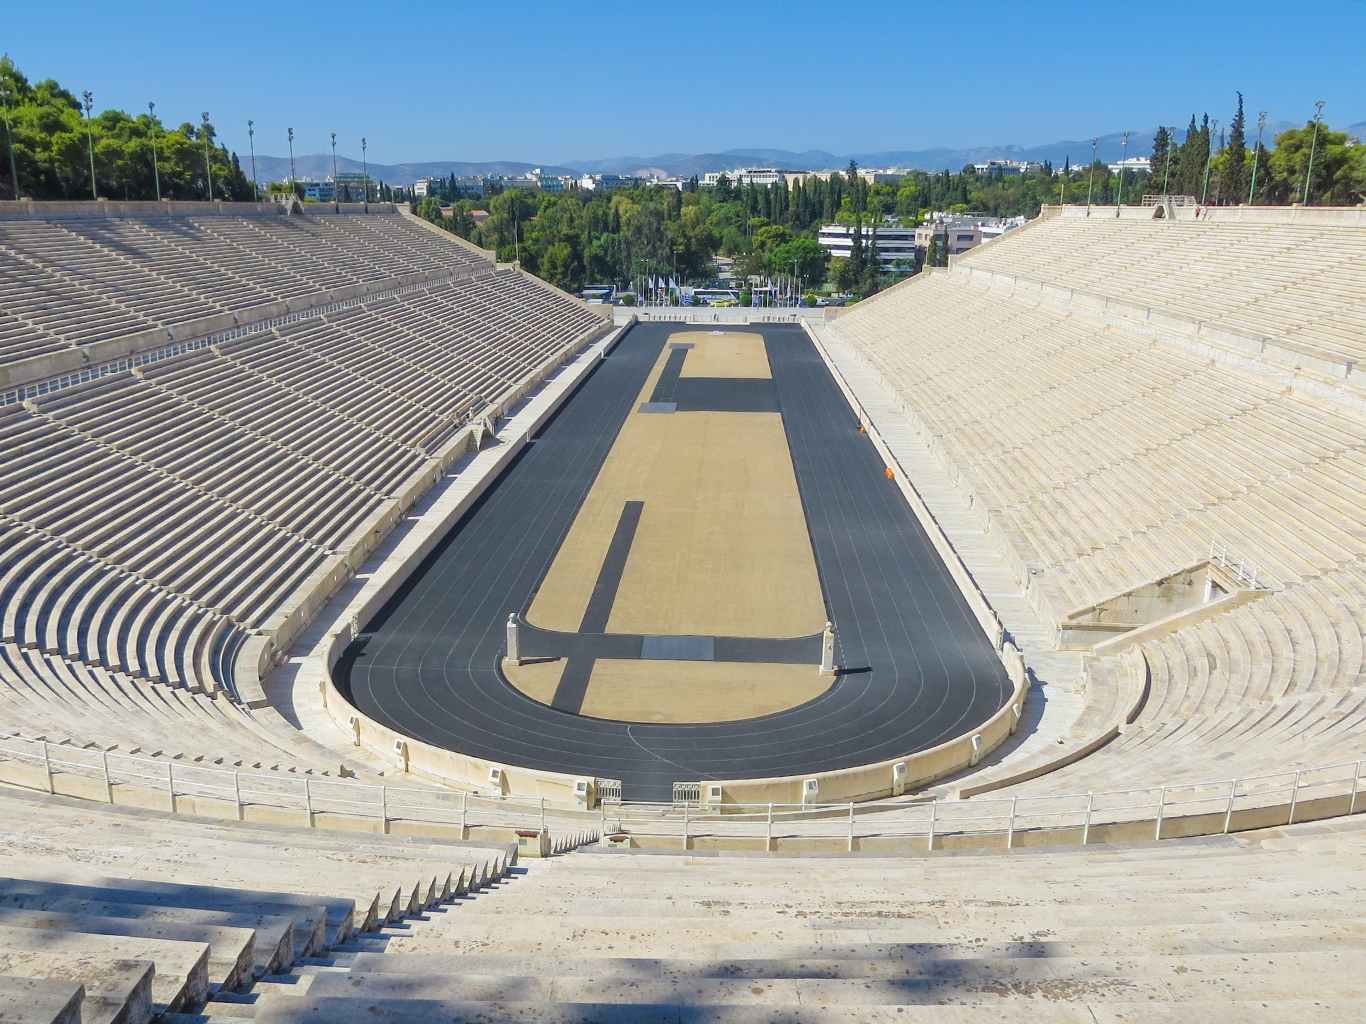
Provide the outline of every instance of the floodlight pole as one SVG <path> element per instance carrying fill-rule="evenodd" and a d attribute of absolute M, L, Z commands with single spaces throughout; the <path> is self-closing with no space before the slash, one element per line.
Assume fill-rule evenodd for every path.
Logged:
<path fill-rule="evenodd" d="M 147 105 L 149 112 L 149 134 L 151 139 L 153 154 L 155 190 L 156 198 L 159 202 L 161 198 L 159 180 L 159 167 L 156 140 L 156 123 L 154 111 L 155 103 L 150 100 Z"/>
<path fill-rule="evenodd" d="M 332 158 L 334 172 L 333 177 L 334 212 L 339 213 L 338 184 L 337 169 L 336 146 L 336 133 L 332 131 L 331 136 Z"/>
<path fill-rule="evenodd" d="M 294 129 L 290 126 L 287 130 L 290 158 L 290 187 L 291 193 L 295 192 L 296 173 L 295 170 L 295 161 L 293 148 L 294 134 Z"/>
<path fill-rule="evenodd" d="M 1124 161 L 1127 155 L 1127 147 L 1130 132 L 1125 132 L 1122 147 L 1122 154 L 1120 164 L 1120 177 L 1115 218 L 1120 218 L 1120 212 L 1122 205 L 1122 197 L 1123 193 L 1125 168 Z"/>
<path fill-rule="evenodd" d="M 1259 157 L 1261 151 L 1263 134 L 1266 123 L 1267 111 L 1260 111 L 1258 125 L 1259 130 L 1256 149 L 1254 153 L 1254 162 L 1248 199 L 1248 205 L 1253 205 Z"/>
<path fill-rule="evenodd" d="M 363 193 L 364 211 L 368 214 L 368 188 L 369 184 L 368 173 L 368 163 L 366 154 L 367 144 L 366 138 L 362 136 L 363 174 L 363 179 L 362 183 Z"/>
<path fill-rule="evenodd" d="M 1087 217 L 1091 216 L 1091 210 L 1093 193 L 1094 175 L 1098 142 L 1098 138 L 1093 138 L 1093 158 L 1091 165 L 1088 184 Z"/>
<path fill-rule="evenodd" d="M 0 103 L 3 103 L 4 116 L 11 168 L 12 180 L 15 201 L 19 201 L 20 197 L 9 112 L 8 100 L 12 95 L 8 89 L 0 88 Z"/>
<path fill-rule="evenodd" d="M 1174 132 L 1177 126 L 1173 126 L 1169 135 L 1167 156 L 1164 175 L 1164 180 L 1163 195 L 1169 195 L 1170 164 L 1174 148 Z"/>
<path fill-rule="evenodd" d="M 1214 154 L 1213 140 L 1214 132 L 1217 131 L 1218 119 L 1211 119 L 1211 126 L 1207 131 L 1207 157 L 1202 188 L 1201 205 L 1205 205 L 1207 199 L 1210 167 Z"/>
<path fill-rule="evenodd" d="M 213 201 L 209 135 L 210 136 L 209 114 L 206 110 L 201 113 L 202 118 L 201 133 L 203 137 L 206 168 L 206 182 L 209 201 Z"/>
<path fill-rule="evenodd" d="M 249 143 L 250 147 L 253 187 L 253 201 L 259 201 L 260 197 L 256 162 L 254 152 L 254 121 L 249 119 L 247 123 L 248 127 Z"/>
<path fill-rule="evenodd" d="M 83 105 L 86 118 L 89 154 L 92 177 L 92 197 L 98 201 L 95 163 L 93 145 L 93 130 L 91 124 L 91 113 L 93 106 L 93 99 L 91 90 L 83 90 Z"/>
<path fill-rule="evenodd" d="M 1315 154 L 1319 126 L 1322 121 L 1322 111 L 1325 101 L 1321 100 L 1315 102 L 1317 110 L 1314 119 L 1314 134 L 1312 138 L 1311 147 L 1305 181 L 1303 203 L 1307 206 L 1309 194 L 1313 162 Z"/>

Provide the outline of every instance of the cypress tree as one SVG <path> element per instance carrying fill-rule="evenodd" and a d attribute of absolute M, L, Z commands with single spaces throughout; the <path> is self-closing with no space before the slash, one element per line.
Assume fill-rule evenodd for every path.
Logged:
<path fill-rule="evenodd" d="M 1245 118 L 1242 93 L 1238 93 L 1237 111 L 1230 127 L 1227 146 L 1227 165 L 1221 178 L 1219 202 L 1223 204 L 1237 205 L 1246 201 L 1249 173 L 1246 158 L 1245 131 Z"/>

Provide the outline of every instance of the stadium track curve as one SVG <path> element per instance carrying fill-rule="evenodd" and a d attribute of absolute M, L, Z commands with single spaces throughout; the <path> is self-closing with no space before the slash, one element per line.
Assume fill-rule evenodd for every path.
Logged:
<path fill-rule="evenodd" d="M 360 711 L 403 734 L 446 748 L 509 765 L 622 780 L 625 799 L 668 801 L 675 781 L 809 774 L 895 758 L 936 745 L 981 724 L 1006 703 L 1011 689 L 1001 663 L 898 488 L 885 477 L 883 464 L 809 338 L 797 325 L 754 325 L 741 328 L 765 339 L 829 614 L 838 627 L 837 664 L 847 668 L 829 690 L 807 703 L 757 719 L 702 724 L 629 723 L 578 716 L 538 703 L 512 687 L 498 670 L 508 613 L 525 613 L 668 336 L 686 326 L 644 322 L 631 329 L 474 507 L 444 539 L 349 648 L 335 669 L 338 687 Z"/>

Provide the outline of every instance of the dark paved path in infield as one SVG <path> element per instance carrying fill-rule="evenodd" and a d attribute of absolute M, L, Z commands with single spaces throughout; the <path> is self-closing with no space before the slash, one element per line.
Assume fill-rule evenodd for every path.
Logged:
<path fill-rule="evenodd" d="M 338 685 L 364 713 L 412 737 L 494 761 L 587 776 L 622 779 L 626 800 L 670 800 L 672 782 L 812 773 L 893 758 L 935 745 L 982 723 L 1004 704 L 1011 692 L 1004 670 L 932 547 L 810 341 L 797 325 L 756 325 L 737 329 L 764 335 L 829 612 L 838 627 L 837 663 L 848 668 L 829 691 L 806 704 L 754 720 L 692 725 L 622 723 L 578 716 L 534 702 L 508 684 L 498 671 L 508 613 L 524 613 L 670 333 L 691 328 L 679 324 L 645 323 L 633 329 L 373 621 L 337 667 Z"/>

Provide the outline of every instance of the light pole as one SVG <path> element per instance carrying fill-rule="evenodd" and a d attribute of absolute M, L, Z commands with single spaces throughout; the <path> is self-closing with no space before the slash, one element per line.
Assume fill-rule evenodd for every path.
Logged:
<path fill-rule="evenodd" d="M 151 139 L 153 153 L 154 177 L 156 199 L 160 202 L 161 196 L 159 182 L 159 167 L 156 140 L 156 123 L 154 111 L 155 103 L 150 101 L 147 104 L 149 112 L 149 135 Z"/>
<path fill-rule="evenodd" d="M 1319 99 L 1316 103 L 1316 114 L 1314 118 L 1314 133 L 1311 144 L 1311 150 L 1309 158 L 1305 181 L 1303 203 L 1307 206 L 1312 172 L 1312 167 L 1315 154 L 1319 126 L 1322 120 L 1322 111 L 1325 101 Z"/>
<path fill-rule="evenodd" d="M 20 195 L 9 114 L 8 101 L 12 94 L 8 89 L 0 88 L 0 101 L 3 105 L 5 123 L 11 168 L 12 182 L 15 201 L 20 200 Z"/>
<path fill-rule="evenodd" d="M 368 163 L 366 154 L 367 144 L 366 138 L 362 136 L 363 174 L 363 179 L 362 183 L 363 193 L 364 211 L 368 214 L 368 191 L 369 187 L 368 170 Z"/>
<path fill-rule="evenodd" d="M 290 189 L 291 193 L 295 193 L 295 183 L 296 179 L 295 172 L 295 163 L 293 147 L 294 135 L 294 131 L 292 127 L 287 128 L 290 158 Z"/>
<path fill-rule="evenodd" d="M 794 300 L 794 304 L 800 301 L 801 282 L 798 276 L 798 267 L 799 261 L 796 259 L 791 259 L 787 262 L 792 266 L 792 279 L 797 294 L 793 295 Z"/>
<path fill-rule="evenodd" d="M 93 106 L 93 98 L 91 90 L 83 90 L 83 106 L 86 118 L 89 154 L 92 179 L 92 195 L 94 199 L 98 200 L 95 163 L 93 145 L 93 132 L 91 124 L 91 113 Z"/>
<path fill-rule="evenodd" d="M 204 151 L 206 170 L 206 183 L 209 202 L 213 200 L 210 154 L 210 136 L 209 113 L 205 111 L 200 114 L 202 118 L 201 133 L 204 144 Z"/>
<path fill-rule="evenodd" d="M 1258 163 L 1266 121 L 1267 111 L 1260 111 L 1258 125 L 1259 130 L 1257 144 L 1254 154 L 1254 161 L 1249 192 L 1248 204 L 1252 205 L 1254 200 Z"/>
<path fill-rule="evenodd" d="M 1163 195 L 1169 195 L 1170 164 L 1175 145 L 1174 138 L 1174 132 L 1177 126 L 1173 126 L 1170 132 L 1167 147 L 1167 155 L 1165 165 Z"/>
<path fill-rule="evenodd" d="M 249 144 L 250 148 L 253 186 L 253 201 L 260 201 L 259 188 L 256 163 L 254 153 L 254 121 L 249 119 L 247 123 L 248 124 Z"/>
<path fill-rule="evenodd" d="M 1088 185 L 1087 217 L 1091 216 L 1091 210 L 1093 194 L 1094 175 L 1098 142 L 1098 138 L 1093 138 L 1093 159 L 1091 163 Z"/>
<path fill-rule="evenodd" d="M 1127 147 L 1130 132 L 1125 132 L 1122 147 L 1122 152 L 1120 164 L 1120 175 L 1119 186 L 1116 209 L 1116 218 L 1120 218 L 1120 212 L 1122 205 L 1122 201 L 1124 182 L 1124 177 L 1126 168 L 1124 162 L 1127 156 Z"/>
<path fill-rule="evenodd" d="M 332 180 L 334 204 L 334 212 L 339 213 L 338 183 L 337 170 L 336 143 L 336 133 L 332 131 L 331 136 L 332 158 L 334 172 Z"/>
<path fill-rule="evenodd" d="M 1214 133 L 1217 129 L 1218 119 L 1211 119 L 1210 126 L 1206 130 L 1206 139 L 1207 145 L 1206 166 L 1204 170 L 1201 199 L 1201 206 L 1205 205 L 1207 198 L 1210 166 L 1214 155 L 1213 139 Z"/>

